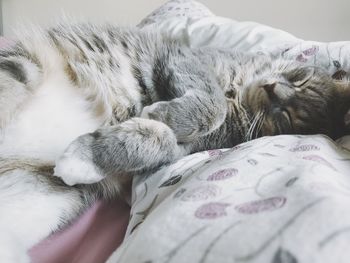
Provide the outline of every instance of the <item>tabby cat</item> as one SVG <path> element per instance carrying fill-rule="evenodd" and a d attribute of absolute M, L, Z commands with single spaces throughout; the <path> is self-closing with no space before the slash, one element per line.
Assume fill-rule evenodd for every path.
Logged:
<path fill-rule="evenodd" d="M 345 133 L 344 116 L 349 107 L 350 95 L 347 83 L 335 81 L 320 68 L 304 66 L 294 61 L 266 55 L 242 54 L 230 51 L 207 48 L 192 49 L 180 42 L 158 33 L 133 28 L 123 29 L 109 25 L 95 26 L 88 24 L 71 25 L 66 24 L 47 30 L 34 30 L 21 36 L 13 47 L 0 52 L 0 262 L 16 263 L 29 261 L 25 251 L 52 232 L 65 226 L 73 220 L 97 198 L 111 199 L 119 195 L 133 175 L 150 173 L 190 153 L 208 149 L 230 147 L 242 142 L 263 136 L 282 134 L 306 134 L 323 133 L 335 139 Z"/>

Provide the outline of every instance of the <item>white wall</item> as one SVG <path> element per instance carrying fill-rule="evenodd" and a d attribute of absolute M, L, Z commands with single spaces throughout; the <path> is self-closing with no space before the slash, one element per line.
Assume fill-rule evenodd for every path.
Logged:
<path fill-rule="evenodd" d="M 350 40 L 350 0 L 292 0 L 288 1 L 284 0 L 199 0 L 218 15 L 229 17 L 238 20 L 248 20 L 260 22 L 269 25 L 286 30 L 301 38 L 323 41 Z M 88 19 L 94 21 L 110 21 L 122 24 L 135 24 L 154 9 L 166 1 L 164 0 L 3 0 L 3 8 L 4 34 L 8 36 L 12 34 L 12 29 L 16 24 L 21 23 L 32 22 L 44 25 L 49 25 L 59 18 L 63 12 L 69 15 Z"/>
<path fill-rule="evenodd" d="M 250 20 L 255 21 L 285 30 L 303 39 L 323 41 L 331 41 L 350 40 L 350 0 L 258 0 L 201 0 L 201 2 L 207 5 L 214 12 L 223 16 L 230 17 L 239 20 Z"/>
<path fill-rule="evenodd" d="M 125 25 L 136 24 L 144 17 L 162 4 L 166 2 L 166 0 L 2 0 L 3 4 L 3 17 L 4 35 L 12 35 L 13 28 L 17 25 L 29 22 L 44 25 L 48 25 L 53 23 L 59 19 L 63 14 L 74 17 L 82 18 L 86 18 L 92 21 L 110 21 Z"/>

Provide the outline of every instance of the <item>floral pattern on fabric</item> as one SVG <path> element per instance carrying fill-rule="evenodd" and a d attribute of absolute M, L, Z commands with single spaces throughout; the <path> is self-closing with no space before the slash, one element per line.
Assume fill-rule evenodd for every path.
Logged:
<path fill-rule="evenodd" d="M 345 138 L 337 144 L 325 136 L 304 136 L 282 135 L 273 137 L 266 137 L 245 143 L 231 149 L 222 149 L 215 154 L 211 151 L 190 155 L 146 178 L 138 177 L 134 182 L 134 191 L 132 213 L 125 242 L 120 248 L 115 256 L 118 262 L 251 262 L 328 262 L 347 263 L 350 255 L 347 249 L 350 241 L 350 153 L 349 147 L 340 143 L 350 140 Z M 152 250 L 147 244 L 152 244 Z"/>
<path fill-rule="evenodd" d="M 211 16 L 214 14 L 206 7 L 202 4 L 198 2 L 189 0 L 173 0 L 169 1 L 153 12 L 140 22 L 138 26 L 143 27 L 147 25 L 159 22 L 171 18 L 189 18 L 187 17 L 196 18 L 201 18 Z"/>

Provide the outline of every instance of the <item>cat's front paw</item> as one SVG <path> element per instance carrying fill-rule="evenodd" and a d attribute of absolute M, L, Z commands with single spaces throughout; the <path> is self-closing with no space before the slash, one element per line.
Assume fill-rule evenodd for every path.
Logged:
<path fill-rule="evenodd" d="M 71 186 L 78 184 L 90 184 L 95 183 L 101 181 L 104 177 L 88 155 L 84 150 L 79 139 L 78 139 L 71 144 L 60 158 L 56 161 L 56 165 L 54 169 L 54 175 L 61 178 L 66 184 Z"/>

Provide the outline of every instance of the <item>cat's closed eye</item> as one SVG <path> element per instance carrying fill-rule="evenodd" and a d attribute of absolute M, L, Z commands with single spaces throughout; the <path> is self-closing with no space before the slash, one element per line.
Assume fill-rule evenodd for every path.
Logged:
<path fill-rule="evenodd" d="M 304 85 L 311 79 L 314 74 L 314 68 L 310 67 L 300 67 L 289 71 L 282 74 L 294 87 L 300 87 Z"/>

